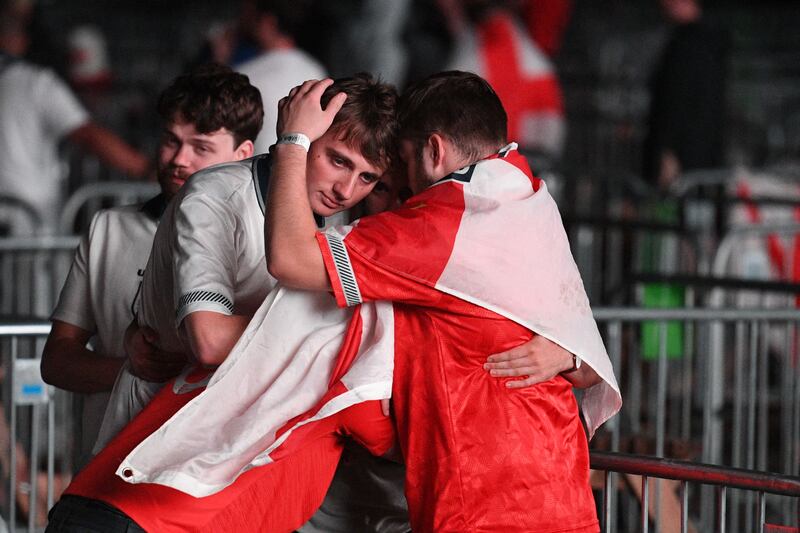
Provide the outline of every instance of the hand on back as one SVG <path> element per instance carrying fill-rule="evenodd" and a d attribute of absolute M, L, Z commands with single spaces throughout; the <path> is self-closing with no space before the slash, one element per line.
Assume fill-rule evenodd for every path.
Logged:
<path fill-rule="evenodd" d="M 539 335 L 535 335 L 530 341 L 504 352 L 492 355 L 488 359 L 484 367 L 494 377 L 521 377 L 522 379 L 509 381 L 505 384 L 510 388 L 520 388 L 530 386 L 551 379 L 560 373 L 571 369 L 573 364 L 572 354 L 561 346 Z"/>

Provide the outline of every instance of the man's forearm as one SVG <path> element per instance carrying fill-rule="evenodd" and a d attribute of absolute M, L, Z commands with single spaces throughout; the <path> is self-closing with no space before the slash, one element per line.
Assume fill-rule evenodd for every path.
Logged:
<path fill-rule="evenodd" d="M 275 157 L 265 220 L 265 244 L 268 269 L 273 276 L 286 286 L 314 290 L 329 290 L 331 286 L 316 238 L 316 227 L 309 202 L 306 178 L 308 153 L 301 145 L 282 143 L 278 140 L 273 153 Z M 333 80 L 307 80 L 303 85 L 295 88 L 279 104 L 278 134 L 302 134 L 313 143 L 326 133 L 346 99 L 346 93 L 340 93 L 332 97 L 323 110 L 321 102 L 324 91 L 332 84 Z"/>
<path fill-rule="evenodd" d="M 150 163 L 146 157 L 111 131 L 93 122 L 89 122 L 78 128 L 69 134 L 69 140 L 95 155 L 104 163 L 129 175 L 139 177 L 145 177 L 148 171 Z"/>
<path fill-rule="evenodd" d="M 595 372 L 593 368 L 584 362 L 576 371 L 562 374 L 574 387 L 584 389 L 592 386 L 602 381 L 602 378 Z"/>
<path fill-rule="evenodd" d="M 306 152 L 301 146 L 289 144 L 279 144 L 274 147 L 275 160 L 267 205 L 267 214 L 265 220 L 265 243 L 268 269 L 273 276 L 285 285 L 297 288 L 320 290 L 326 290 L 330 288 L 320 250 L 315 237 L 317 230 L 309 202 L 306 181 Z"/>
<path fill-rule="evenodd" d="M 47 341 L 43 353 L 41 368 L 42 376 L 45 382 L 62 389 L 80 393 L 92 393 L 109 391 L 113 388 L 117 375 L 125 360 L 124 358 L 103 356 L 86 348 L 85 343 L 72 338 L 50 336 Z"/>

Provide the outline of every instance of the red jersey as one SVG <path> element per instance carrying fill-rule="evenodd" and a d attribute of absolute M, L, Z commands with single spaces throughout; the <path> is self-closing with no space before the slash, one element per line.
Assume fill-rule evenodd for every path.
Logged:
<path fill-rule="evenodd" d="M 398 210 L 363 219 L 341 240 L 324 233 L 317 236 L 339 305 L 375 300 L 395 301 L 395 360 L 393 398 L 399 437 L 407 468 L 406 487 L 412 527 L 415 532 L 598 532 L 594 499 L 590 489 L 588 446 L 570 384 L 560 376 L 526 389 L 507 389 L 504 380 L 491 377 L 482 367 L 487 355 L 514 347 L 533 337 L 530 330 L 490 310 L 438 290 L 436 285 L 451 257 L 464 211 L 464 196 L 461 180 L 469 178 L 469 171 L 448 182 L 431 187 Z M 513 257 L 496 257 L 493 261 L 514 261 Z M 474 275 L 492 276 L 491 271 Z"/>

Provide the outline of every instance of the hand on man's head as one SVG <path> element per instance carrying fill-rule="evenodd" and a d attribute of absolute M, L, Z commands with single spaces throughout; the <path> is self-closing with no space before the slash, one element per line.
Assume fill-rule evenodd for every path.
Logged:
<path fill-rule="evenodd" d="M 336 115 L 343 105 L 347 97 L 346 93 L 340 93 L 332 97 L 325 109 L 322 108 L 321 99 L 326 89 L 335 82 L 330 79 L 322 80 L 309 80 L 291 90 L 288 96 L 280 100 L 277 127 L 278 138 L 285 134 L 292 133 L 301 133 L 307 136 L 311 142 L 320 138 L 330 127 Z"/>

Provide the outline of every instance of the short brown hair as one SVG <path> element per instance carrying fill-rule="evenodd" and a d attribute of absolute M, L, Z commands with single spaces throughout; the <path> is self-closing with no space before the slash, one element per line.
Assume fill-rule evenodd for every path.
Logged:
<path fill-rule="evenodd" d="M 476 74 L 458 71 L 446 71 L 431 76 L 409 87 L 401 97 L 398 108 L 398 116 L 400 128 L 399 137 L 419 144 L 435 132 L 452 141 L 465 157 L 472 159 L 479 157 L 488 149 L 497 150 L 507 143 L 507 115 L 496 93 L 486 81 Z"/>
<path fill-rule="evenodd" d="M 259 90 L 250 84 L 247 76 L 232 71 L 229 67 L 217 64 L 206 64 L 176 78 L 170 86 L 161 93 L 157 107 L 160 117 L 165 121 L 183 120 L 194 125 L 198 132 L 205 134 L 224 128 L 232 134 L 236 147 L 246 140 L 254 141 L 261 129 L 263 121 L 263 106 Z"/>
<path fill-rule="evenodd" d="M 368 162 L 387 170 L 396 159 L 398 125 L 396 111 L 398 96 L 396 89 L 391 84 L 386 84 L 366 73 L 360 73 L 350 77 L 337 79 L 324 93 L 321 99 L 322 107 L 326 106 L 332 97 L 341 92 L 347 93 L 347 98 L 342 108 L 337 114 L 331 126 L 331 130 L 337 133 L 341 140 L 359 151 Z"/>

